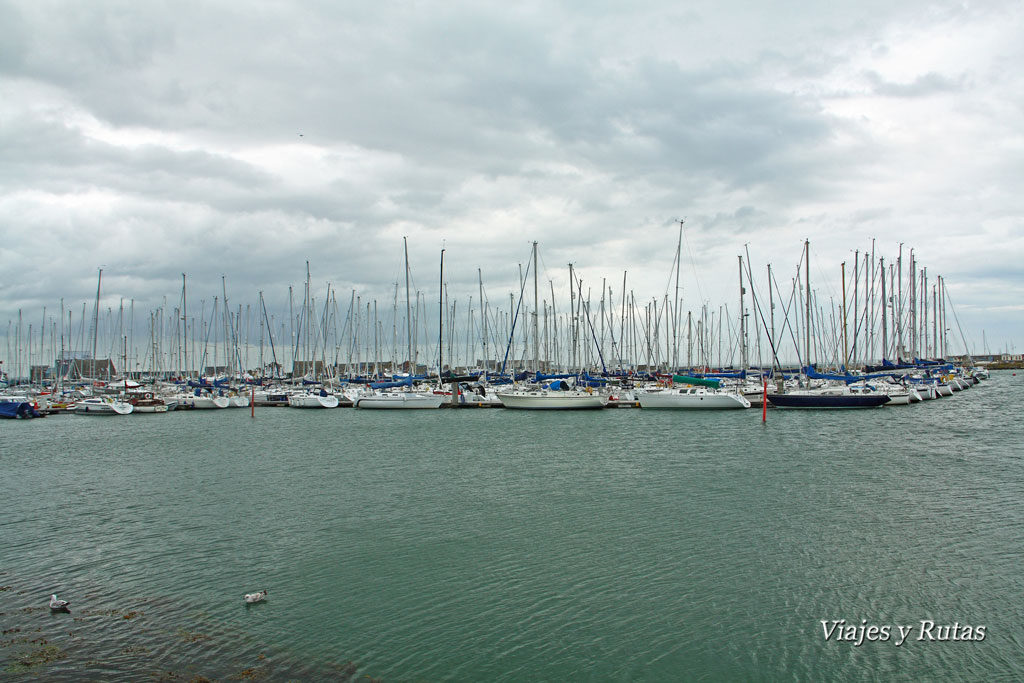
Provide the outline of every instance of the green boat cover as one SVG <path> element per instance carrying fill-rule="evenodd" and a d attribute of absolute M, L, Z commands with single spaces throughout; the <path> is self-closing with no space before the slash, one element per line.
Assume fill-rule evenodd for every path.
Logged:
<path fill-rule="evenodd" d="M 702 386 L 714 388 L 718 388 L 720 385 L 720 379 L 708 379 L 685 376 L 677 375 L 673 375 L 673 382 L 675 383 L 688 384 L 698 386 Z"/>

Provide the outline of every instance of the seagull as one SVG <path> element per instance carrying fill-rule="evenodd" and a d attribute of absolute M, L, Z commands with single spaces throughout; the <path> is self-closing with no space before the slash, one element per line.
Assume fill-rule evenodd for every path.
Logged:
<path fill-rule="evenodd" d="M 266 589 L 260 592 L 247 594 L 244 595 L 244 601 L 247 603 L 254 603 L 259 602 L 265 599 L 268 593 Z"/>
<path fill-rule="evenodd" d="M 49 606 L 51 610 L 56 611 L 69 611 L 68 607 L 70 603 L 67 601 L 58 599 L 56 594 L 52 594 L 49 602 Z"/>

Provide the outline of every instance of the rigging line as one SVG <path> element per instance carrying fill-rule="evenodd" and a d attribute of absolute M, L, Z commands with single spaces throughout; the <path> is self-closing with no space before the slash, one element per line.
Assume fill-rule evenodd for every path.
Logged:
<path fill-rule="evenodd" d="M 592 333 L 592 337 L 597 349 L 602 366 L 602 371 L 606 376 L 607 372 L 607 368 L 604 360 L 602 351 L 598 343 L 595 330 L 590 315 L 590 309 L 589 296 L 583 307 L 586 319 L 586 320 Z M 578 279 L 578 285 L 581 289 L 582 286 L 582 279 Z"/>
<path fill-rule="evenodd" d="M 693 267 L 694 276 L 701 302 L 706 303 L 701 284 L 701 280 L 698 274 L 696 267 L 692 249 L 684 226 L 683 225 L 682 230 L 684 241 L 687 247 L 687 252 L 690 258 L 692 269 Z"/>
<path fill-rule="evenodd" d="M 771 349 L 773 359 L 781 371 L 781 363 L 778 358 L 777 351 L 774 340 L 772 338 L 760 306 L 759 297 L 757 294 L 757 288 L 753 279 L 751 271 L 749 250 L 745 244 L 745 249 L 747 257 L 747 280 L 751 288 L 752 297 L 755 311 L 762 324 Z"/>
<path fill-rule="evenodd" d="M 504 374 L 514 335 L 515 329 L 523 299 L 526 283 L 532 264 L 532 259 L 527 260 L 527 267 L 522 279 L 519 301 L 516 306 L 515 314 L 511 323 L 511 328 L 509 334 L 509 338 L 502 364 L 500 374 Z"/>
<path fill-rule="evenodd" d="M 799 345 L 796 339 L 796 331 L 790 320 L 789 313 L 795 304 L 796 292 L 795 279 L 790 292 L 788 305 L 785 301 L 780 303 L 783 313 L 783 326 L 779 333 L 783 335 L 788 327 L 791 339 L 796 350 L 798 364 L 800 364 L 800 352 Z M 775 284 L 776 289 L 781 292 L 778 282 L 773 273 L 771 278 Z"/>
<path fill-rule="evenodd" d="M 943 279 L 942 290 L 942 295 L 945 300 L 948 300 L 950 309 L 953 313 L 957 326 L 959 332 L 964 345 L 964 353 L 970 358 L 972 355 L 961 327 L 952 301 L 948 293 L 948 289 L 945 285 L 945 281 Z M 971 358 L 972 362 L 973 364 L 973 358 Z"/>
<path fill-rule="evenodd" d="M 664 294 L 668 296 L 670 288 L 673 288 L 674 271 L 677 261 L 681 259 L 681 255 L 677 253 L 673 257 L 672 263 L 669 270 L 668 280 L 665 287 Z"/>
<path fill-rule="evenodd" d="M 819 265 L 823 259 L 819 257 L 815 249 L 815 257 L 816 270 L 819 277 L 819 281 L 824 281 L 824 288 L 831 298 L 835 299 L 840 297 L 837 292 L 833 289 L 831 280 Z"/>

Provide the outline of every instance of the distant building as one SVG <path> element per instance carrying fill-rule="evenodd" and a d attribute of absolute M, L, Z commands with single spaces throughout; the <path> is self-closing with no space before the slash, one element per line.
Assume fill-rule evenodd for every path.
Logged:
<path fill-rule="evenodd" d="M 325 366 L 323 361 L 293 360 L 292 376 L 297 378 L 309 375 L 316 377 L 325 374 L 324 370 Z"/>
<path fill-rule="evenodd" d="M 33 365 L 30 369 L 30 383 L 41 383 L 47 380 L 53 379 L 55 375 L 55 368 L 47 365 Z"/>
<path fill-rule="evenodd" d="M 116 368 L 110 359 L 70 358 L 55 361 L 54 367 L 57 374 L 68 379 L 109 379 L 117 376 Z"/>

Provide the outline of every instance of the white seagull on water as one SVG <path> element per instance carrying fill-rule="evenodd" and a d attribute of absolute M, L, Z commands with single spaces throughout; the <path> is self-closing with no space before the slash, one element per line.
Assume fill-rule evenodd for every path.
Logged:
<path fill-rule="evenodd" d="M 267 589 L 256 593 L 244 594 L 244 601 L 247 603 L 254 603 L 259 602 L 265 599 L 268 593 Z"/>
<path fill-rule="evenodd" d="M 69 602 L 64 600 L 58 599 L 56 594 L 52 594 L 50 599 L 49 606 L 51 610 L 58 611 L 68 611 Z"/>

